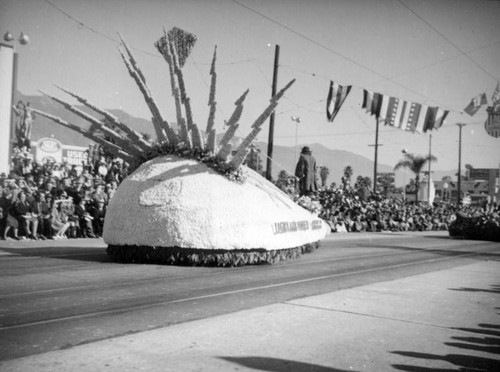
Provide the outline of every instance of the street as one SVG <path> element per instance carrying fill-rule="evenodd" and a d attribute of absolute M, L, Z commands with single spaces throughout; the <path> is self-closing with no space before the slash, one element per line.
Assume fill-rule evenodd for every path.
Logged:
<path fill-rule="evenodd" d="M 237 268 L 191 267 L 127 264 L 113 263 L 106 254 L 102 239 L 82 239 L 59 241 L 46 241 L 0 242 L 0 360 L 7 360 L 85 344 L 114 337 L 165 327 L 172 325 L 320 294 L 460 266 L 487 259 L 498 259 L 500 244 L 491 242 L 455 240 L 448 238 L 447 232 L 389 233 L 333 234 L 321 242 L 320 250 L 296 260 L 283 262 L 276 265 L 248 266 Z"/>

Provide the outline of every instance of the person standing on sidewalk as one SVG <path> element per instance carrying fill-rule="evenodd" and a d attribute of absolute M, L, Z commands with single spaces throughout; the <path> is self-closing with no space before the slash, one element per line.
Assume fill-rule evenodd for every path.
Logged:
<path fill-rule="evenodd" d="M 299 196 L 308 195 L 318 190 L 317 182 L 317 178 L 316 171 L 317 173 L 316 159 L 312 155 L 312 153 L 309 147 L 306 146 L 302 148 L 300 157 L 296 166 L 295 173 L 299 183 Z"/>

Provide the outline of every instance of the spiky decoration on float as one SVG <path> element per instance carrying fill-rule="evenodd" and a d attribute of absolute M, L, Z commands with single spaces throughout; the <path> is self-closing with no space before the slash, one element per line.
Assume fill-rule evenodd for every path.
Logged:
<path fill-rule="evenodd" d="M 209 113 L 204 136 L 193 118 L 191 101 L 187 93 L 182 68 L 196 41 L 196 36 L 174 27 L 156 42 L 155 46 L 168 64 L 172 94 L 176 110 L 177 130 L 164 118 L 147 84 L 146 79 L 128 45 L 120 35 L 119 53 L 130 75 L 136 83 L 150 111 L 157 140 L 153 145 L 112 114 L 75 93 L 63 88 L 58 88 L 101 116 L 99 119 L 60 99 L 41 92 L 91 124 L 90 129 L 86 130 L 50 114 L 36 109 L 32 111 L 74 130 L 107 149 L 113 155 L 129 163 L 129 176 L 123 181 L 109 204 L 105 222 L 104 239 L 108 246 L 107 253 L 120 262 L 148 262 L 176 264 L 233 266 L 260 263 L 272 263 L 297 256 L 316 248 L 326 229 L 324 222 L 298 206 L 272 184 L 242 164 L 266 120 L 276 108 L 280 99 L 296 80 L 287 83 L 270 101 L 266 108 L 251 126 L 252 130 L 234 150 L 231 142 L 238 128 L 248 90 L 237 99 L 234 110 L 226 124 L 226 130 L 219 144 L 216 143 L 215 115 L 216 111 L 216 65 L 217 49 L 215 48 L 210 69 L 211 82 L 208 101 Z M 267 213 L 275 218 L 258 217 L 265 205 L 254 211 L 256 201 L 269 204 Z M 228 209 L 244 208 L 245 200 L 250 201 L 247 207 L 250 217 L 237 210 L 228 213 Z M 228 206 L 223 207 L 229 194 L 235 199 Z M 217 213 L 228 215 L 226 222 Z M 222 184 L 219 173 L 227 178 Z"/>

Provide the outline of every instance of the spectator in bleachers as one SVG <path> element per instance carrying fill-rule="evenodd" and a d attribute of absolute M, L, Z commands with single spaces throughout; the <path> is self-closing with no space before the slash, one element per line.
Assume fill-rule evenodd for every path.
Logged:
<path fill-rule="evenodd" d="M 103 233 L 104 221 L 106 213 L 106 209 L 104 201 L 100 200 L 99 200 L 95 203 L 95 207 L 91 209 L 91 214 L 93 218 L 93 224 L 95 234 L 99 237 L 101 237 Z"/>
<path fill-rule="evenodd" d="M 82 198 L 77 199 L 77 204 L 75 208 L 75 215 L 78 217 L 79 221 L 80 233 L 81 237 L 95 238 L 96 237 L 93 230 L 93 218 L 87 209 L 86 204 L 86 199 Z"/>
<path fill-rule="evenodd" d="M 50 193 L 46 195 L 43 191 L 37 194 L 36 201 L 37 206 L 36 207 L 39 213 L 38 218 L 39 225 L 38 226 L 39 233 L 39 237 L 43 240 L 51 236 L 51 208 L 52 196 Z"/>
<path fill-rule="evenodd" d="M 34 214 L 32 206 L 27 199 L 27 194 L 25 190 L 21 190 L 18 195 L 18 200 L 14 204 L 12 210 L 12 215 L 16 218 L 18 222 L 24 237 L 32 239 L 37 240 L 38 219 L 38 215 Z"/>
<path fill-rule="evenodd" d="M 12 234 L 14 239 L 18 240 L 18 222 L 16 218 L 12 216 L 11 211 L 13 204 L 13 193 L 10 187 L 6 185 L 3 189 L 2 195 L 0 198 L 1 222 L 0 226 L 2 234 L 3 239 L 6 240 L 10 239 L 9 232 L 12 229 Z"/>
<path fill-rule="evenodd" d="M 68 221 L 67 216 L 64 212 L 62 208 L 63 200 L 58 200 L 53 202 L 52 206 L 51 215 L 51 227 L 54 233 L 51 237 L 56 240 L 59 239 L 63 239 L 67 238 L 65 234 L 69 227 L 70 227 L 70 223 Z"/>

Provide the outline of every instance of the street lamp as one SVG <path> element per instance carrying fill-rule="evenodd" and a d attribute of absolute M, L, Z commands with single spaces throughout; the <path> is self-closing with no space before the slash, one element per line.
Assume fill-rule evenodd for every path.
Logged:
<path fill-rule="evenodd" d="M 10 124 L 7 118 L 4 123 L 6 127 L 10 125 L 10 135 L 4 137 L 1 141 L 1 147 L 6 149 L 5 153 L 2 151 L 0 163 L 0 167 L 4 168 L 8 170 L 12 151 L 12 145 L 15 140 L 15 122 L 14 115 L 12 115 L 12 108 L 17 100 L 17 87 L 18 65 L 18 54 L 15 47 L 17 43 L 24 45 L 28 44 L 30 40 L 29 36 L 22 32 L 17 40 L 11 32 L 7 31 L 3 36 L 3 40 L 8 43 L 6 46 L 12 48 L 12 80 L 8 82 L 11 83 L 11 97 L 10 108 L 8 112 L 10 116 Z M 7 132 L 8 128 L 4 128 L 2 123 L 2 132 Z"/>
<path fill-rule="evenodd" d="M 29 43 L 30 40 L 28 35 L 27 35 L 22 32 L 21 33 L 19 39 L 17 40 L 21 45 L 25 45 Z M 14 37 L 8 30 L 4 35 L 4 41 L 8 42 L 12 42 L 15 41 Z"/>
<path fill-rule="evenodd" d="M 429 156 L 428 167 L 427 190 L 427 196 L 429 205 L 431 204 L 430 201 L 431 201 L 430 197 L 430 193 L 431 187 L 430 188 L 431 180 L 431 158 L 432 154 L 431 151 L 432 139 L 432 135 L 430 132 L 429 137 Z"/>
<path fill-rule="evenodd" d="M 461 206 L 461 157 L 462 137 L 462 127 L 466 125 L 465 123 L 458 123 L 456 124 L 459 128 L 459 142 L 458 163 L 458 172 L 457 193 L 458 191 L 457 198 L 457 206 Z"/>

